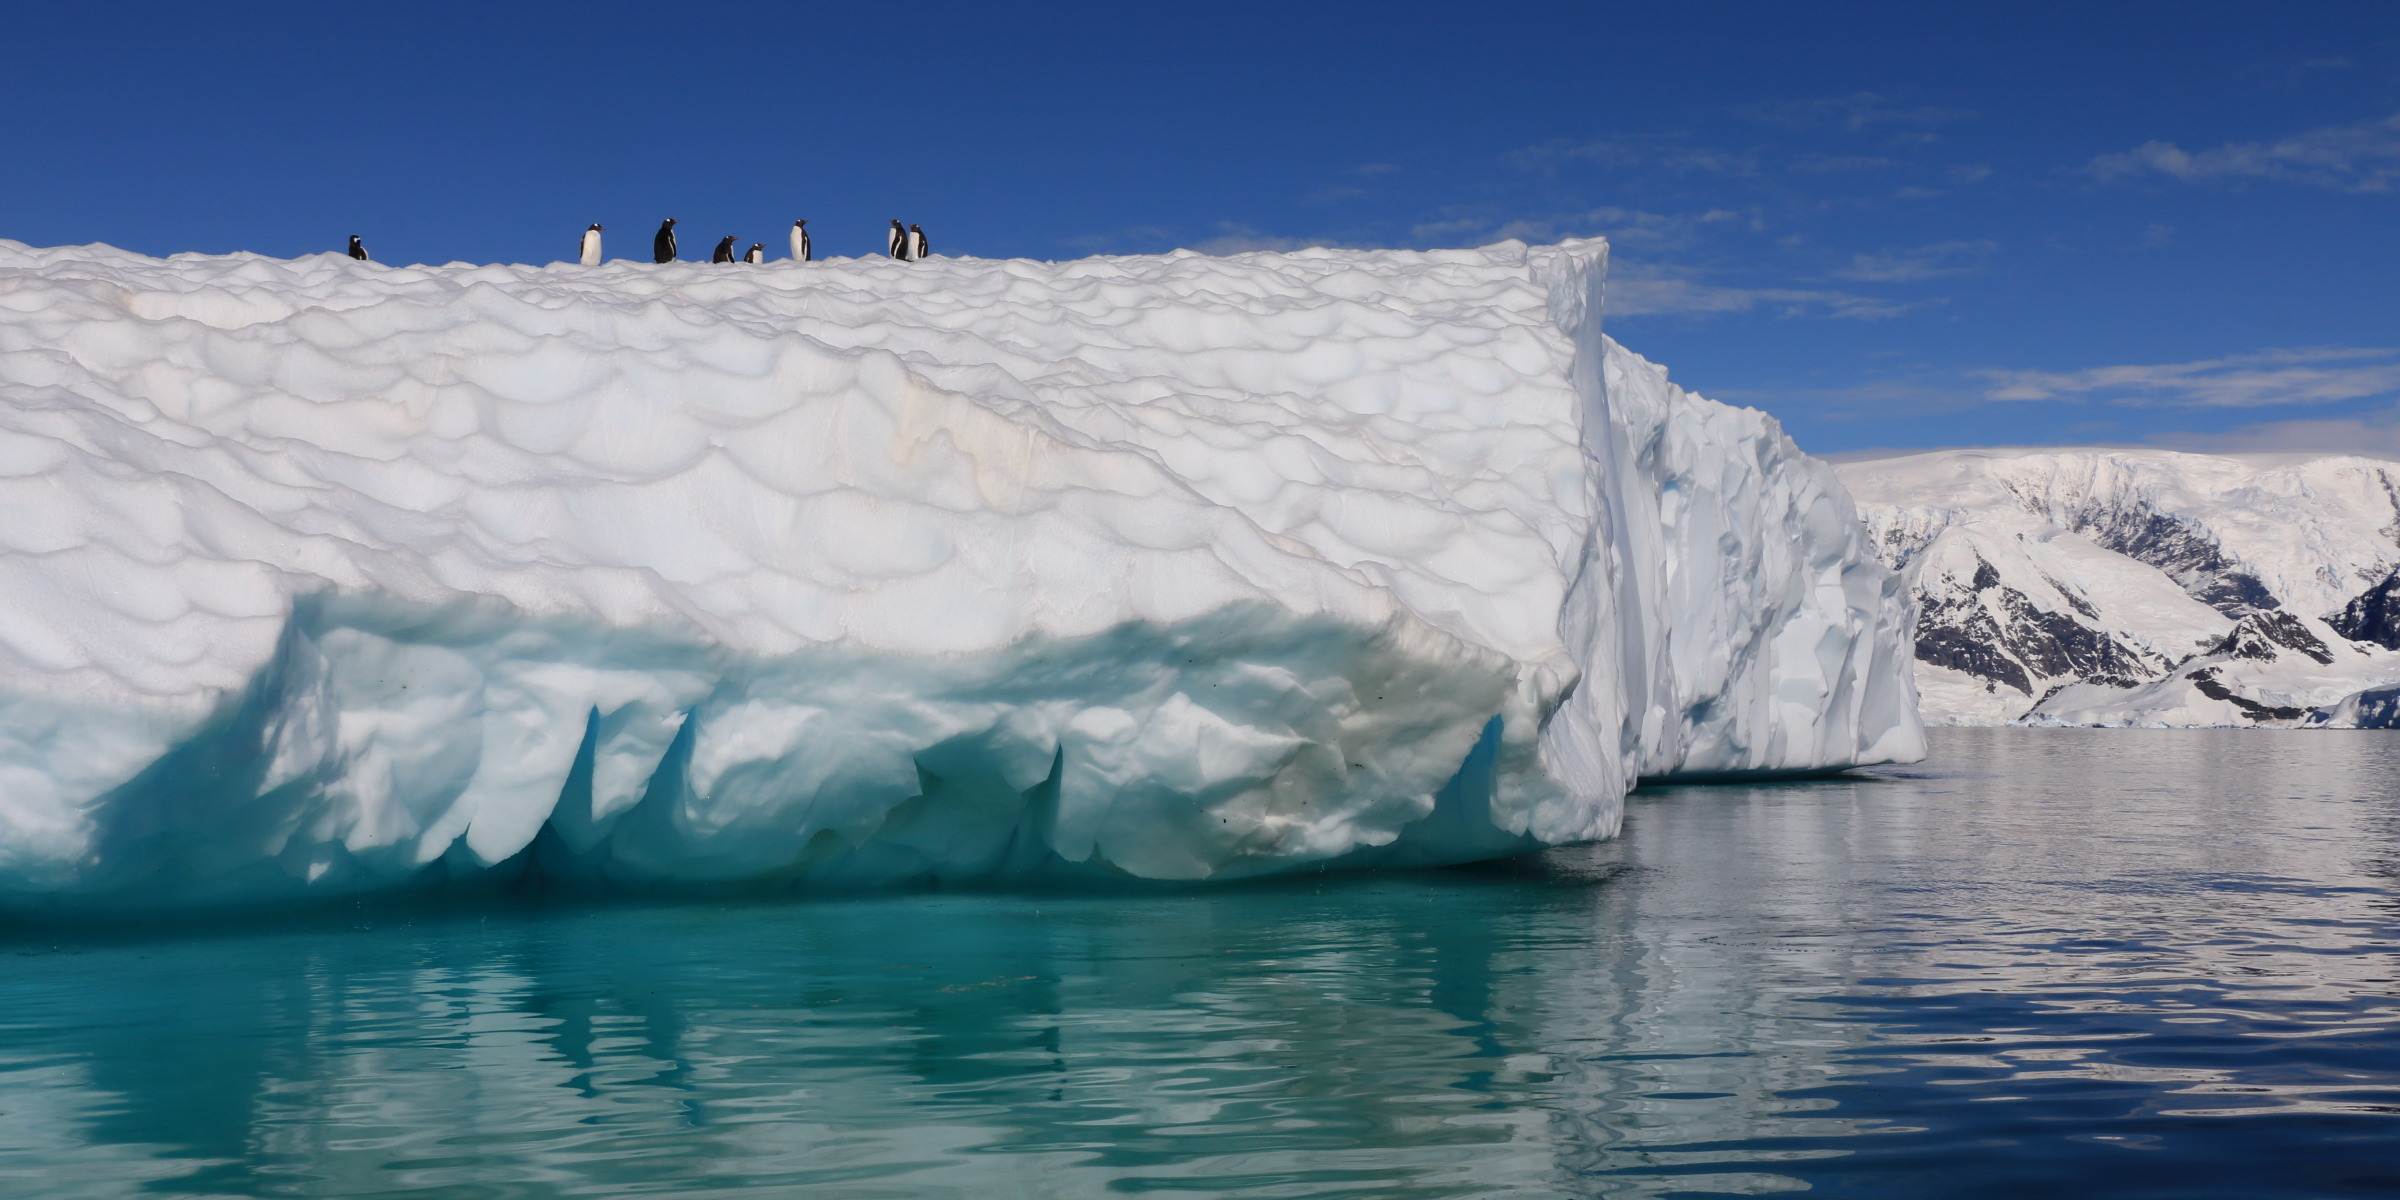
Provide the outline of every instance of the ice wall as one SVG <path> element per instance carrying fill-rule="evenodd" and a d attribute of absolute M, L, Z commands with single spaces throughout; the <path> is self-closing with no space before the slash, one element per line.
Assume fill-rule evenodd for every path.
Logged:
<path fill-rule="evenodd" d="M 1606 245 L 1025 261 L 391 267 L 339 258 L 141 257 L 103 247 L 0 246 L 0 647 L 0 904 L 163 906 L 338 892 L 505 869 L 602 884 L 849 885 L 1093 872 L 1185 881 L 1364 863 L 1455 861 L 1613 834 L 1636 775 L 1815 769 L 1920 756 L 1904 594 L 1867 551 L 1845 493 L 1763 415 L 1690 397 L 1600 334 Z"/>

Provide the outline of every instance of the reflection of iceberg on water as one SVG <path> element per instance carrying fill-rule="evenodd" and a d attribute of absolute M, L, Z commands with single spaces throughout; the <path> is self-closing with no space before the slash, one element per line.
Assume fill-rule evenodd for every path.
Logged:
<path fill-rule="evenodd" d="M 1730 870 L 1646 872 L 1647 888 L 1567 880 L 1441 881 L 1436 896 L 1401 881 L 1351 881 L 1316 895 L 1288 886 L 1170 897 L 907 896 L 816 906 L 598 906 L 490 921 L 382 922 L 355 937 L 305 920 L 283 934 L 157 939 L 100 953 L 146 956 L 185 985 L 95 1021 L 67 1019 L 42 1057 L 0 1062 L 0 1082 L 22 1101 L 0 1112 L 0 1140 L 29 1162 L 91 1161 L 94 1174 L 197 1184 L 228 1161 L 301 1174 L 330 1195 L 455 1184 L 571 1190 L 638 1178 L 894 1196 L 1119 1195 L 1137 1181 L 1210 1195 L 1279 1195 L 1273 1180 L 1317 1179 L 1322 1194 L 1565 1196 L 1698 1188 L 1781 1190 L 1792 1158 L 1839 1152 L 1786 1146 L 1859 1131 L 1821 1092 L 1870 1025 L 1828 1026 L 1814 998 L 1862 974 L 1848 946 L 1762 964 L 1726 956 L 1703 912 L 1714 902 L 1754 914 L 1760 899 Z M 1787 894 L 1777 895 L 1799 920 L 1839 920 Z"/>
<path fill-rule="evenodd" d="M 246 901 L 509 870 L 597 884 L 849 885 L 1083 873 L 1199 881 L 1339 865 L 1463 860 L 1614 834 L 1634 776 L 1809 770 L 1919 756 L 1904 595 L 1868 552 L 1846 494 L 1763 415 L 1694 398 L 1600 334 L 1604 243 L 1459 251 L 787 265 L 734 273 L 684 266 L 390 268 L 341 259 L 143 258 L 99 246 L 41 251 L 0 241 L 0 495 L 13 519 L 0 550 L 0 894 L 11 907 Z"/>

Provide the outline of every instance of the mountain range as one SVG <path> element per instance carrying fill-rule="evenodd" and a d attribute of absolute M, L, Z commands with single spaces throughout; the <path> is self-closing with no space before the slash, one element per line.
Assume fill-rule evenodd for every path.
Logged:
<path fill-rule="evenodd" d="M 2120 726 L 2381 725 L 2400 707 L 2400 612 L 2400 463 L 2333 455 L 2219 455 L 2124 449 L 1974 449 L 1848 462 L 1837 467 L 1884 562 L 1902 572 L 1919 608 L 1915 674 L 1926 721 L 1948 725 L 2041 724 Z"/>

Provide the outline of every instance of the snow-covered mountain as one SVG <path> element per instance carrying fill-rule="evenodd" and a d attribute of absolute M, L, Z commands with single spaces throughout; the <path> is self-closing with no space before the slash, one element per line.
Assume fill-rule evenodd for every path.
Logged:
<path fill-rule="evenodd" d="M 2141 450 L 1955 450 L 1837 466 L 1886 562 L 1903 572 L 1919 605 L 1917 678 L 1927 721 L 1992 725 L 2015 720 L 2094 725 L 2227 725 L 2359 722 L 2360 706 L 2344 698 L 2400 678 L 2400 464 L 2346 456 L 2224 456 Z"/>
<path fill-rule="evenodd" d="M 1600 334 L 1606 245 L 1020 261 L 393 267 L 341 258 L 143 257 L 105 248 L 0 246 L 0 743 L 0 905 L 244 902 L 525 868 L 598 883 L 834 886 L 1069 873 L 1208 880 L 1352 863 L 1457 861 L 1612 834 L 1637 776 L 1819 769 L 1922 755 L 1907 649 L 1909 602 L 1826 465 L 1801 455 L 1769 417 L 1692 397 Z"/>

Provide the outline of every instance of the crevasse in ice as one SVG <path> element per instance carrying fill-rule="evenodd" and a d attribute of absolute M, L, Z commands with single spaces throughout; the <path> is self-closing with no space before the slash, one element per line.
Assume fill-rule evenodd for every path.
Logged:
<path fill-rule="evenodd" d="M 1601 335 L 1604 243 L 1466 251 L 796 264 L 392 267 L 340 258 L 170 257 L 0 242 L 0 861 L 0 905 L 172 906 L 328 894 L 508 868 L 607 885 L 845 886 L 1079 872 L 1196 881 L 1337 865 L 1458 861 L 1613 834 L 1637 776 L 1816 769 L 1919 757 L 1906 594 L 1872 555 L 1842 487 L 1762 414 L 1697 399 Z"/>

